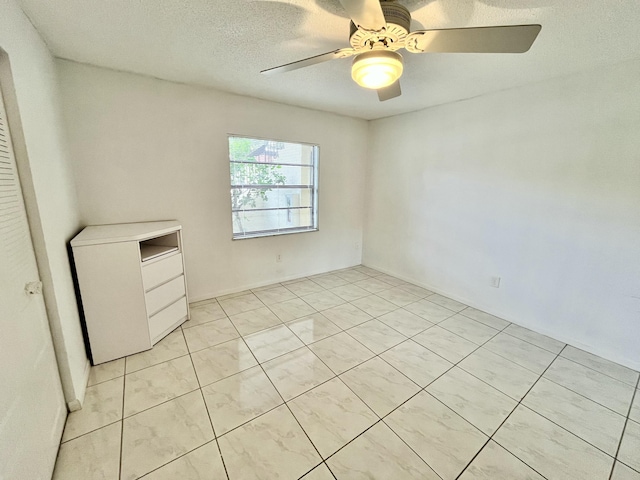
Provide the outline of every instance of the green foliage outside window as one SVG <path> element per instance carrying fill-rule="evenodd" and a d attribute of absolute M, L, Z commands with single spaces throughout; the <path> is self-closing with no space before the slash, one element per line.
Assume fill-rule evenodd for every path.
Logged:
<path fill-rule="evenodd" d="M 285 185 L 286 177 L 281 173 L 282 165 L 273 165 L 269 163 L 258 162 L 254 153 L 261 147 L 267 147 L 267 141 L 236 137 L 230 137 L 229 142 L 229 147 L 231 182 L 232 187 L 231 191 L 232 209 L 234 216 L 234 220 L 239 228 L 243 231 L 241 211 L 246 207 L 256 208 L 258 199 L 267 202 L 268 194 L 273 188 L 251 188 L 250 185 Z"/>

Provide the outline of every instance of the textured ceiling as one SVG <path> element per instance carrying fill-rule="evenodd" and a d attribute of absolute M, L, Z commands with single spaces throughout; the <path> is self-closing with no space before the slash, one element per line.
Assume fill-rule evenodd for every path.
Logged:
<path fill-rule="evenodd" d="M 640 56 L 640 38 L 636 27 L 640 16 L 640 0 L 400 0 L 413 14 L 413 29 L 540 23 L 544 27 L 531 50 L 524 54 L 406 54 L 401 97 L 380 104 L 375 93 L 358 87 L 350 78 L 351 59 L 341 59 L 278 75 L 266 76 L 258 74 L 261 70 L 348 45 L 349 20 L 337 0 L 19 0 L 24 10 L 57 57 L 186 83 L 213 87 L 225 91 L 368 119 L 390 116 L 614 63 Z"/>

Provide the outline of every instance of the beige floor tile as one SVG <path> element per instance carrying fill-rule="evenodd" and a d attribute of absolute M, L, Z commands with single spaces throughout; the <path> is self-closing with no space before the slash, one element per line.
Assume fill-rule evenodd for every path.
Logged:
<path fill-rule="evenodd" d="M 631 410 L 630 408 L 629 418 L 639 423 L 640 423 L 640 390 L 636 389 L 634 398 L 632 406 Z"/>
<path fill-rule="evenodd" d="M 352 302 L 351 303 L 373 317 L 378 317 L 380 316 L 398 309 L 398 306 L 376 295 L 369 295 L 369 296 L 358 299 Z"/>
<path fill-rule="evenodd" d="M 429 385 L 425 390 L 450 408 L 463 418 L 489 436 L 493 434 L 508 415 L 512 412 L 516 405 L 516 401 L 459 368 L 454 367 Z"/>
<path fill-rule="evenodd" d="M 347 330 L 347 333 L 353 337 L 376 354 L 379 354 L 388 349 L 406 340 L 406 336 L 402 334 L 378 320 L 372 320 Z"/>
<path fill-rule="evenodd" d="M 300 297 L 314 293 L 320 292 L 324 290 L 324 288 L 311 280 L 306 279 L 299 281 L 288 283 L 286 286 L 287 289 L 296 295 Z"/>
<path fill-rule="evenodd" d="M 455 312 L 443 307 L 429 301 L 427 296 L 427 298 L 405 306 L 405 310 L 409 311 L 432 323 L 438 323 L 456 314 Z"/>
<path fill-rule="evenodd" d="M 521 339 L 553 353 L 560 353 L 566 344 L 549 337 L 520 326 L 515 324 L 512 324 L 503 330 L 506 333 Z"/>
<path fill-rule="evenodd" d="M 232 316 L 229 318 L 241 335 L 246 335 L 260 331 L 281 324 L 281 320 L 267 307 L 264 307 L 253 310 Z"/>
<path fill-rule="evenodd" d="M 299 479 L 302 480 L 335 480 L 333 475 L 324 463 L 323 463 Z"/>
<path fill-rule="evenodd" d="M 266 305 L 270 305 L 290 300 L 297 298 L 297 295 L 285 287 L 283 286 L 276 286 L 276 287 L 265 289 L 261 289 L 253 293 Z"/>
<path fill-rule="evenodd" d="M 226 474 L 218 446 L 215 441 L 211 441 L 145 476 L 143 480 L 219 480 L 226 479 Z"/>
<path fill-rule="evenodd" d="M 351 283 L 370 278 L 370 276 L 361 272 L 354 270 L 348 271 L 340 271 L 336 273 L 337 276 Z"/>
<path fill-rule="evenodd" d="M 630 385 L 635 386 L 638 380 L 640 373 L 631 369 L 602 358 L 569 345 L 567 346 L 560 355 L 575 362 L 621 381 Z"/>
<path fill-rule="evenodd" d="M 349 302 L 369 295 L 371 293 L 353 284 L 346 284 L 346 285 L 335 287 L 329 290 L 332 293 L 338 296 L 344 300 Z"/>
<path fill-rule="evenodd" d="M 524 405 L 602 450 L 610 455 L 615 456 L 625 423 L 625 417 L 606 408 L 551 381 L 541 378 L 522 401 Z"/>
<path fill-rule="evenodd" d="M 307 434 L 322 456 L 326 458 L 343 446 L 372 425 L 379 419 L 340 379 L 335 378 L 311 390 L 289 402 L 289 407 Z"/>
<path fill-rule="evenodd" d="M 183 328 L 189 328 L 209 322 L 226 318 L 226 314 L 217 301 L 212 301 L 205 304 L 199 304 L 196 306 L 190 306 L 190 319 L 183 324 Z"/>
<path fill-rule="evenodd" d="M 467 308 L 461 311 L 460 310 L 460 314 L 484 324 L 488 326 L 496 329 L 501 330 L 507 327 L 511 323 L 503 319 L 482 311 L 471 307 L 467 307 Z"/>
<path fill-rule="evenodd" d="M 378 320 L 382 322 L 406 336 L 413 336 L 433 326 L 434 324 L 404 309 L 399 309 L 378 317 Z"/>
<path fill-rule="evenodd" d="M 441 375 L 451 368 L 453 364 L 422 346 L 411 340 L 408 340 L 381 354 L 381 358 L 419 385 L 425 387 Z"/>
<path fill-rule="evenodd" d="M 292 331 L 285 325 L 280 325 L 244 337 L 247 344 L 257 359 L 260 363 L 265 362 L 279 356 L 297 349 L 304 346 L 304 345 Z"/>
<path fill-rule="evenodd" d="M 640 473 L 640 424 L 628 419 L 623 435 L 618 454 L 618 460 L 633 468 Z"/>
<path fill-rule="evenodd" d="M 424 288 L 409 283 L 398 286 L 402 289 L 420 298 L 421 299 L 434 294 L 434 292 Z"/>
<path fill-rule="evenodd" d="M 220 304 L 227 316 L 234 315 L 266 306 L 262 303 L 255 294 L 251 293 L 247 293 L 245 294 L 223 299 L 218 299 Z"/>
<path fill-rule="evenodd" d="M 380 358 L 376 357 L 344 373 L 340 377 L 347 385 L 353 391 L 379 416 L 382 418 L 419 391 L 420 387 L 393 367 Z"/>
<path fill-rule="evenodd" d="M 200 385 L 204 386 L 257 365 L 255 358 L 243 340 L 238 338 L 194 353 L 191 355 Z"/>
<path fill-rule="evenodd" d="M 486 442 L 488 438 L 472 425 L 426 392 L 421 392 L 388 416 L 384 421 L 397 434 L 444 480 L 453 480 L 458 476 Z"/>
<path fill-rule="evenodd" d="M 312 351 L 307 348 L 301 348 L 276 358 L 267 362 L 262 365 L 265 371 L 283 398 L 287 401 L 332 378 L 334 374 Z"/>
<path fill-rule="evenodd" d="M 219 296 L 214 299 L 219 303 L 225 300 L 239 297 L 251 294 L 253 292 L 250 290 L 242 290 L 244 291 L 235 292 Z"/>
<path fill-rule="evenodd" d="M 344 330 L 358 325 L 374 318 L 352 304 L 345 304 L 328 309 L 321 313 L 340 328 Z"/>
<path fill-rule="evenodd" d="M 256 366 L 249 369 L 204 387 L 202 390 L 216 436 L 220 436 L 250 420 L 274 408 L 284 402 L 260 366 Z"/>
<path fill-rule="evenodd" d="M 457 363 L 478 348 L 478 345 L 471 342 L 436 325 L 413 337 L 413 340 L 444 358 L 453 363 Z"/>
<path fill-rule="evenodd" d="M 182 331 L 179 329 L 168 335 L 149 350 L 126 357 L 126 374 L 185 355 L 189 353 Z"/>
<path fill-rule="evenodd" d="M 89 378 L 87 386 L 92 386 L 105 381 L 111 380 L 124 375 L 125 371 L 125 358 L 122 358 L 94 366 L 91 367 Z"/>
<path fill-rule="evenodd" d="M 624 464 L 616 461 L 614 469 L 610 480 L 640 480 L 640 472 L 637 471 L 630 468 Z"/>
<path fill-rule="evenodd" d="M 363 273 L 370 276 L 378 276 L 383 274 L 384 273 L 379 271 L 363 265 L 357 266 L 354 270 L 358 272 Z"/>
<path fill-rule="evenodd" d="M 202 396 L 201 391 L 194 391 L 128 418 L 124 419 L 123 430 L 122 461 L 121 478 L 125 480 L 135 479 L 167 463 L 208 442 L 214 438 L 213 432 Z"/>
<path fill-rule="evenodd" d="M 400 279 L 390 275 L 386 274 L 382 274 L 375 277 L 375 278 L 384 282 L 392 286 L 399 286 L 408 283 Z"/>
<path fill-rule="evenodd" d="M 333 288 L 351 283 L 345 280 L 334 274 L 326 274 L 312 277 L 311 281 L 324 288 L 324 289 L 328 289 Z M 310 293 L 315 293 L 313 292 L 307 292 Z"/>
<path fill-rule="evenodd" d="M 219 443 L 230 480 L 246 480 L 270 478 L 277 479 L 297 479 L 320 463 L 321 459 L 313 446 L 308 439 L 287 407 L 283 405 L 257 418 L 220 438 Z"/>
<path fill-rule="evenodd" d="M 484 344 L 499 333 L 499 330 L 494 329 L 474 320 L 468 318 L 462 315 L 457 314 L 439 323 L 439 326 L 468 340 L 479 345 Z"/>
<path fill-rule="evenodd" d="M 375 277 L 371 277 L 366 279 L 355 282 L 354 285 L 367 291 L 371 293 L 376 293 L 390 288 L 390 285 L 387 283 L 377 279 Z"/>
<path fill-rule="evenodd" d="M 345 303 L 345 301 L 340 297 L 329 291 L 323 291 L 321 292 L 315 293 L 302 297 L 302 301 L 303 300 L 317 311 L 322 311 Z"/>
<path fill-rule="evenodd" d="M 343 332 L 310 345 L 309 347 L 334 373 L 339 374 L 365 361 L 374 356 L 372 352 L 346 333 Z"/>
<path fill-rule="evenodd" d="M 540 375 L 520 366 L 513 362 L 482 347 L 477 350 L 463 360 L 458 365 L 459 367 L 504 393 L 517 400 L 519 400 L 524 396 L 539 377 Z"/>
<path fill-rule="evenodd" d="M 634 391 L 634 387 L 619 381 L 569 360 L 559 357 L 553 363 L 545 373 L 544 377 L 594 401 L 622 415 L 627 416 Z"/>
<path fill-rule="evenodd" d="M 512 336 L 505 333 L 500 333 L 487 342 L 484 347 L 494 353 L 504 357 L 537 374 L 542 374 L 555 358 L 555 354 Z"/>
<path fill-rule="evenodd" d="M 316 310 L 301 299 L 297 299 L 289 300 L 284 302 L 272 305 L 269 308 L 279 317 L 282 322 L 288 322 L 292 320 L 310 315 L 316 312 Z"/>
<path fill-rule="evenodd" d="M 414 303 L 422 298 L 409 292 L 402 288 L 404 285 L 402 286 L 384 290 L 376 293 L 376 295 L 390 302 L 399 307 L 403 307 L 411 303 Z"/>
<path fill-rule="evenodd" d="M 322 313 L 318 312 L 287 323 L 288 328 L 294 332 L 298 338 L 306 344 L 313 343 L 327 337 L 341 332 L 341 329 L 328 319 Z"/>
<path fill-rule="evenodd" d="M 127 417 L 199 388 L 198 382 L 190 356 L 185 356 L 129 374 L 125 378 L 124 401 L 124 416 Z"/>
<path fill-rule="evenodd" d="M 223 319 L 210 322 L 184 330 L 184 335 L 190 352 L 191 353 L 240 337 L 236 329 L 228 318 Z"/>
<path fill-rule="evenodd" d="M 338 479 L 379 480 L 391 479 L 396 480 L 439 480 L 440 478 L 429 466 L 387 427 L 384 423 L 380 422 L 367 431 L 327 461 Z"/>
<path fill-rule="evenodd" d="M 467 468 L 459 478 L 459 480 L 496 480 L 500 479 L 511 480 L 544 480 L 544 478 L 532 469 L 503 448 L 494 442 L 490 441 Z"/>
<path fill-rule="evenodd" d="M 72 412 L 68 415 L 62 439 L 63 443 L 67 441 L 122 419 L 123 411 L 123 399 L 124 377 L 119 377 L 87 388 L 82 409 Z"/>
<path fill-rule="evenodd" d="M 494 436 L 494 440 L 532 468 L 547 478 L 585 480 L 607 480 L 611 471 L 613 459 L 604 453 L 543 417 L 523 406 L 518 406 Z"/>
<path fill-rule="evenodd" d="M 435 294 L 428 297 L 427 296 L 427 300 L 431 302 L 439 305 L 453 311 L 458 312 L 467 308 L 467 305 L 439 294 Z"/>
<path fill-rule="evenodd" d="M 119 475 L 121 434 L 122 422 L 117 422 L 62 444 L 60 447 L 53 475 L 53 480 L 117 479 Z"/>

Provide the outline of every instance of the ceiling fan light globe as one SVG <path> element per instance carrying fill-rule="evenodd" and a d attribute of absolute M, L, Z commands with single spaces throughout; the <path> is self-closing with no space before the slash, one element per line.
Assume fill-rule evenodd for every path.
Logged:
<path fill-rule="evenodd" d="M 352 66 L 352 79 L 359 85 L 365 88 L 374 89 L 379 89 L 391 85 L 399 79 L 403 71 L 403 58 L 399 53 L 386 50 L 374 50 L 357 55 L 354 59 Z"/>

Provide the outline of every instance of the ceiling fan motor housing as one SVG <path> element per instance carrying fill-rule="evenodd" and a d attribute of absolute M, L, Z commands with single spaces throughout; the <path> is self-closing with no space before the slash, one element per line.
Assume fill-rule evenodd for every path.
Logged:
<path fill-rule="evenodd" d="M 386 43 L 386 47 L 392 50 L 396 50 L 402 47 L 403 42 L 410 30 L 411 16 L 408 9 L 394 0 L 386 1 L 382 0 L 381 6 L 387 25 L 386 29 L 379 32 L 368 31 L 359 29 L 352 21 L 350 25 L 350 44 L 355 49 L 360 49 L 370 47 L 377 42 Z"/>

